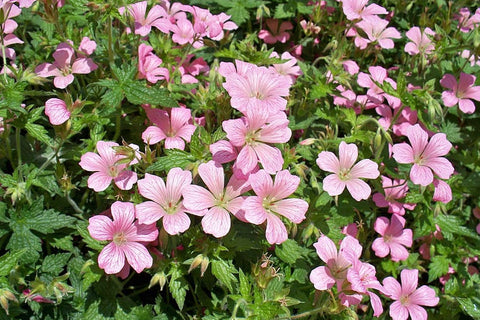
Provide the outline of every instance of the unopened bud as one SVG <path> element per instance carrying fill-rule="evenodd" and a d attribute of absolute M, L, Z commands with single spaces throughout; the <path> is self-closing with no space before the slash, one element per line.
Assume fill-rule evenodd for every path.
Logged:
<path fill-rule="evenodd" d="M 201 277 L 203 277 L 204 274 L 208 267 L 209 263 L 209 259 L 208 257 L 204 257 L 204 258 L 201 263 L 200 269 L 201 273 Z"/>
<path fill-rule="evenodd" d="M 189 268 L 188 273 L 190 273 L 190 272 L 201 264 L 203 260 L 203 256 L 202 254 L 198 254 L 193 260 Z"/>
<path fill-rule="evenodd" d="M 148 288 L 150 288 L 156 285 L 157 284 L 159 284 L 160 288 L 160 290 L 163 290 L 164 285 L 166 284 L 167 278 L 164 272 L 162 271 L 157 273 L 152 277 L 149 285 Z"/>
<path fill-rule="evenodd" d="M 308 138 L 302 141 L 300 141 L 300 145 L 302 145 L 306 146 L 311 145 L 315 143 L 316 139 L 312 138 Z"/>
<path fill-rule="evenodd" d="M 9 315 L 9 311 L 8 310 L 9 306 L 7 298 L 3 296 L 0 296 L 0 303 L 1 307 L 5 310 L 6 314 Z"/>

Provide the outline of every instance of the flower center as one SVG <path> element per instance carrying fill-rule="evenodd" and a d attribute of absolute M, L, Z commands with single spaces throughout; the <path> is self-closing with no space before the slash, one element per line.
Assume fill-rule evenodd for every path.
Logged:
<path fill-rule="evenodd" d="M 414 162 L 419 165 L 422 166 L 424 166 L 426 162 L 427 162 L 425 157 L 424 157 L 423 153 L 415 157 Z"/>
<path fill-rule="evenodd" d="M 387 243 L 391 242 L 392 238 L 392 235 L 388 234 L 384 234 L 383 237 L 384 242 Z"/>
<path fill-rule="evenodd" d="M 253 130 L 248 131 L 245 138 L 246 144 L 250 145 L 254 145 L 258 140 L 260 138 L 260 134 L 258 130 Z"/>
<path fill-rule="evenodd" d="M 338 176 L 340 180 L 345 181 L 350 180 L 350 169 L 344 168 L 339 170 Z"/>
<path fill-rule="evenodd" d="M 120 233 L 116 233 L 113 237 L 113 241 L 116 245 L 120 246 L 126 243 L 127 241 L 127 240 L 126 236 L 124 232 L 118 232 Z"/>
<path fill-rule="evenodd" d="M 170 200 L 166 206 L 162 206 L 165 212 L 170 215 L 177 213 L 178 203 L 174 203 L 171 201 Z"/>
<path fill-rule="evenodd" d="M 109 176 L 113 177 L 114 178 L 118 176 L 118 173 L 117 166 L 109 166 L 108 171 Z"/>
<path fill-rule="evenodd" d="M 401 299 L 399 300 L 402 305 L 404 306 L 408 306 L 410 304 L 409 301 L 409 296 L 407 295 L 403 295 L 399 298 Z"/>

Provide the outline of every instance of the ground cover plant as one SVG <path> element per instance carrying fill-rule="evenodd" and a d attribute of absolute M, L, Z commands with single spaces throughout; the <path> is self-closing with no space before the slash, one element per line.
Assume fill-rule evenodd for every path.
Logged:
<path fill-rule="evenodd" d="M 189 2 L 141 1 L 0 0 L 0 290 L 0 319 L 414 319 L 480 319 L 480 141 L 479 118 L 480 85 L 475 77 L 480 69 L 480 10 L 470 1 L 423 0 L 261 1 L 194 0 Z"/>

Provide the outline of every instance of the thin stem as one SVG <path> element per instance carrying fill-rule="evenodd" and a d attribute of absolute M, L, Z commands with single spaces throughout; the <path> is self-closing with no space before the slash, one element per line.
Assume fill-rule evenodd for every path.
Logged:
<path fill-rule="evenodd" d="M 235 305 L 233 310 L 232 313 L 231 319 L 233 320 L 237 319 L 236 316 L 237 313 L 240 306 L 240 305 L 245 304 L 247 304 L 246 300 L 242 299 L 239 299 Z"/>
<path fill-rule="evenodd" d="M 84 220 L 82 215 L 83 213 L 83 212 L 78 206 L 73 199 L 70 198 L 69 192 L 65 192 L 65 196 L 68 202 L 72 207 L 76 213 L 80 215 L 79 217 L 80 217 Z"/>
<path fill-rule="evenodd" d="M 20 128 L 16 128 L 16 144 L 17 154 L 18 166 L 20 167 L 22 164 L 21 145 L 20 134 Z"/>
<path fill-rule="evenodd" d="M 319 313 L 322 311 L 323 311 L 323 307 L 321 307 L 309 311 L 292 316 L 283 317 L 277 318 L 277 320 L 290 319 L 298 319 L 312 315 Z"/>

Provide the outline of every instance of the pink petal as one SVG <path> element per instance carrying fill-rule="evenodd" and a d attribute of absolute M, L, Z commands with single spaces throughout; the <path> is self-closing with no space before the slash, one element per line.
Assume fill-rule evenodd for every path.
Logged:
<path fill-rule="evenodd" d="M 267 241 L 271 244 L 280 244 L 284 242 L 288 238 L 288 234 L 285 226 L 281 220 L 276 216 L 269 214 L 268 214 L 266 218 L 267 219 L 266 236 Z"/>
<path fill-rule="evenodd" d="M 371 189 L 369 185 L 365 182 L 359 179 L 354 179 L 346 181 L 345 180 L 345 184 L 348 190 L 352 196 L 356 201 L 359 201 L 363 199 L 368 199 L 371 193 Z"/>
<path fill-rule="evenodd" d="M 190 219 L 187 214 L 186 215 L 183 211 L 173 215 L 169 214 L 166 214 L 163 218 L 163 228 L 164 226 L 166 232 L 171 235 L 175 235 L 181 233 L 185 231 L 189 228 L 190 224 Z"/>
<path fill-rule="evenodd" d="M 381 174 L 378 170 L 378 164 L 370 160 L 366 159 L 359 161 L 351 170 L 350 173 L 350 177 L 354 179 L 357 178 L 363 178 L 376 179 Z"/>
<path fill-rule="evenodd" d="M 183 188 L 191 184 L 192 178 L 191 172 L 187 170 L 183 170 L 179 168 L 172 168 L 167 175 L 166 188 L 167 194 L 166 198 L 174 203 L 178 203 L 182 195 Z"/>
<path fill-rule="evenodd" d="M 91 236 L 95 239 L 100 241 L 111 240 L 113 239 L 113 224 L 111 219 L 103 215 L 97 215 L 90 218 L 89 221 L 88 230 Z"/>
<path fill-rule="evenodd" d="M 408 311 L 412 320 L 427 320 L 428 316 L 426 310 L 423 308 L 419 306 L 414 304 L 411 304 L 407 306 Z"/>
<path fill-rule="evenodd" d="M 136 216 L 139 223 L 144 224 L 150 224 L 154 223 L 167 214 L 160 205 L 155 202 L 151 201 L 147 201 L 136 205 Z"/>
<path fill-rule="evenodd" d="M 214 143 L 209 146 L 210 151 L 212 154 L 212 160 L 221 164 L 230 162 L 236 159 L 237 157 L 237 152 L 234 146 L 228 141 L 224 140 L 221 140 L 215 143 Z"/>
<path fill-rule="evenodd" d="M 317 165 L 323 170 L 328 172 L 337 173 L 340 171 L 340 163 L 338 159 L 333 152 L 323 151 L 318 155 L 318 157 L 316 161 Z"/>
<path fill-rule="evenodd" d="M 122 190 L 130 190 L 137 181 L 137 175 L 135 172 L 128 170 L 124 170 L 119 173 L 117 177 L 114 178 L 114 181 L 118 188 Z"/>
<path fill-rule="evenodd" d="M 398 301 L 395 301 L 390 305 L 390 309 L 389 314 L 392 318 L 394 320 L 407 320 L 408 318 L 408 309 L 404 306 Z"/>
<path fill-rule="evenodd" d="M 333 287 L 336 281 L 335 280 L 330 274 L 327 268 L 323 266 L 321 266 L 312 270 L 309 277 L 310 281 L 314 284 L 315 289 L 320 290 L 325 290 L 329 289 Z"/>
<path fill-rule="evenodd" d="M 125 262 L 125 256 L 123 252 L 115 243 L 112 242 L 103 248 L 98 257 L 98 264 L 100 268 L 105 270 L 105 273 L 110 274 L 114 274 L 120 272 L 124 266 Z"/>
<path fill-rule="evenodd" d="M 400 143 L 392 146 L 393 159 L 394 158 L 398 163 L 409 164 L 407 163 L 412 163 L 416 160 L 414 160 L 413 150 L 411 146 L 406 143 Z"/>
<path fill-rule="evenodd" d="M 402 288 L 400 284 L 397 280 L 392 277 L 388 277 L 383 280 L 383 293 L 389 297 L 394 300 L 399 300 L 401 295 L 402 295 Z"/>
<path fill-rule="evenodd" d="M 115 201 L 111 206 L 111 211 L 113 218 L 113 224 L 117 230 L 123 230 L 127 229 L 131 226 L 134 221 L 135 217 L 135 209 L 133 204 L 129 202 L 125 202 Z"/>
<path fill-rule="evenodd" d="M 156 126 L 149 126 L 142 134 L 142 140 L 150 145 L 155 144 L 161 141 L 166 138 L 165 134 L 161 129 Z"/>
<path fill-rule="evenodd" d="M 330 196 L 334 196 L 339 195 L 344 191 L 346 185 L 344 181 L 340 179 L 339 178 L 336 174 L 331 174 L 324 178 L 323 183 L 323 190 L 327 192 Z"/>
<path fill-rule="evenodd" d="M 79 58 L 73 63 L 72 68 L 72 73 L 79 74 L 87 74 L 97 69 L 98 67 L 93 61 L 92 59 L 88 58 Z"/>
<path fill-rule="evenodd" d="M 374 240 L 372 244 L 372 248 L 374 251 L 376 256 L 381 258 L 385 257 L 389 254 L 390 250 L 390 247 L 385 243 L 383 238 L 378 238 Z"/>
<path fill-rule="evenodd" d="M 70 117 L 71 113 L 67 108 L 66 104 L 63 100 L 55 98 L 50 98 L 52 99 L 47 100 L 45 104 L 45 113 L 49 118 L 50 123 L 54 125 L 60 125 L 67 121 Z"/>
<path fill-rule="evenodd" d="M 216 165 L 214 161 L 209 161 L 208 163 L 204 163 L 200 165 L 198 169 L 198 173 L 213 195 L 217 196 L 221 196 L 224 191 L 224 174 L 223 167 L 219 165 Z"/>
<path fill-rule="evenodd" d="M 418 283 L 418 270 L 416 269 L 403 269 L 401 273 L 402 294 L 404 294 L 408 295 L 412 293 L 416 290 Z"/>
<path fill-rule="evenodd" d="M 433 198 L 434 201 L 440 201 L 444 203 L 449 203 L 452 199 L 452 191 L 449 185 L 445 182 L 440 180 L 434 179 L 433 183 L 435 188 Z"/>
<path fill-rule="evenodd" d="M 442 94 L 442 100 L 445 106 L 450 107 L 451 107 L 455 105 L 459 102 L 459 99 L 453 91 L 443 91 Z"/>
<path fill-rule="evenodd" d="M 138 273 L 142 272 L 145 268 L 149 268 L 153 265 L 153 260 L 146 247 L 139 243 L 135 242 L 128 242 L 121 247 L 125 255 L 128 262 L 134 270 Z"/>
<path fill-rule="evenodd" d="M 427 158 L 433 158 L 446 155 L 450 150 L 452 148 L 452 144 L 448 141 L 445 134 L 443 133 L 438 133 L 434 135 L 433 135 L 430 140 L 423 153 L 424 157 Z"/>
<path fill-rule="evenodd" d="M 260 198 L 264 198 L 270 195 L 274 192 L 274 184 L 271 176 L 264 170 L 259 170 L 259 171 L 255 173 L 250 175 L 249 180 L 250 183 L 256 195 L 260 197 Z"/>
<path fill-rule="evenodd" d="M 184 140 L 179 137 L 169 137 L 167 136 L 165 140 L 165 149 L 175 149 L 184 150 L 185 148 L 185 144 Z"/>
<path fill-rule="evenodd" d="M 369 294 L 371 304 L 374 312 L 373 315 L 373 316 L 377 317 L 381 315 L 383 312 L 383 306 L 381 301 L 379 297 L 375 294 L 371 292 L 367 291 L 368 296 Z"/>
<path fill-rule="evenodd" d="M 316 249 L 317 254 L 320 258 L 320 259 L 326 263 L 329 263 L 330 261 L 334 261 L 337 259 L 338 253 L 337 248 L 334 243 L 331 239 L 324 235 L 321 235 L 317 242 L 313 245 Z"/>
<path fill-rule="evenodd" d="M 64 89 L 70 84 L 74 81 L 74 76 L 71 74 L 67 74 L 69 75 L 61 76 L 56 76 L 54 79 L 54 86 L 57 88 Z"/>
<path fill-rule="evenodd" d="M 308 209 L 308 203 L 301 199 L 286 199 L 275 202 L 271 207 L 271 210 L 287 218 L 294 223 L 298 223 L 302 222 L 305 218 L 305 214 Z"/>
<path fill-rule="evenodd" d="M 88 179 L 87 184 L 89 188 L 94 189 L 94 191 L 99 192 L 104 191 L 110 184 L 113 178 L 110 176 L 102 172 L 94 172 Z"/>
<path fill-rule="evenodd" d="M 436 157 L 438 158 L 429 159 L 425 166 L 427 166 L 433 170 L 436 175 L 443 179 L 448 179 L 453 174 L 454 170 L 454 169 L 451 163 L 446 158 L 440 157 Z"/>
<path fill-rule="evenodd" d="M 273 188 L 273 194 L 271 194 L 275 196 L 275 199 L 282 199 L 287 197 L 296 191 L 300 182 L 300 178 L 291 174 L 288 170 L 283 170 L 276 173 L 275 180 Z"/>
<path fill-rule="evenodd" d="M 191 110 L 186 108 L 172 108 L 171 111 L 170 118 L 172 130 L 176 131 L 178 130 L 186 124 L 192 118 L 191 114 Z"/>
<path fill-rule="evenodd" d="M 457 86 L 457 81 L 455 77 L 453 75 L 449 74 L 445 74 L 440 81 L 441 86 L 445 87 L 446 88 L 451 89 L 455 91 Z"/>
<path fill-rule="evenodd" d="M 157 176 L 147 173 L 146 172 L 145 178 L 138 181 L 138 190 L 141 195 L 146 198 L 155 201 L 156 203 L 166 205 L 168 201 L 165 199 L 166 193 L 166 188 L 163 179 Z"/>
<path fill-rule="evenodd" d="M 252 147 L 248 145 L 247 145 L 242 148 L 237 157 L 236 162 L 237 166 L 239 167 L 242 173 L 246 175 L 250 173 L 256 166 L 258 162 L 257 155 Z"/>
<path fill-rule="evenodd" d="M 423 285 L 410 295 L 410 299 L 411 303 L 419 305 L 428 306 L 432 307 L 437 305 L 439 301 L 439 299 L 436 295 L 435 290 L 427 286 Z"/>
<path fill-rule="evenodd" d="M 143 242 L 151 242 L 157 240 L 158 236 L 158 231 L 157 227 L 155 223 L 149 224 L 140 224 L 136 221 L 134 225 L 134 230 L 135 230 L 134 234 L 129 234 L 128 237 L 128 241 Z"/>
<path fill-rule="evenodd" d="M 422 166 L 415 164 L 411 167 L 410 176 L 411 181 L 415 184 L 420 184 L 418 185 L 426 186 L 432 183 L 433 181 L 433 175 L 432 171 L 429 167 L 425 166 Z"/>
<path fill-rule="evenodd" d="M 340 143 L 339 150 L 339 158 L 340 168 L 343 169 L 350 169 L 358 158 L 358 149 L 356 145 L 354 144 L 348 144 L 343 141 Z"/>
<path fill-rule="evenodd" d="M 244 200 L 243 205 L 243 209 L 245 212 L 245 219 L 249 222 L 258 225 L 264 222 L 267 218 L 268 214 L 263 207 L 262 202 L 262 198 L 255 196 L 249 196 Z"/>
<path fill-rule="evenodd" d="M 409 255 L 409 253 L 407 249 L 401 245 L 397 243 L 393 242 L 391 242 L 388 244 L 390 248 L 391 260 L 395 262 L 407 260 Z"/>
<path fill-rule="evenodd" d="M 421 125 L 416 124 L 408 129 L 407 131 L 407 135 L 409 139 L 410 143 L 412 147 L 414 157 L 417 156 L 421 155 L 424 151 L 428 143 L 428 136 L 427 132 L 423 130 L 420 126 Z"/>
<path fill-rule="evenodd" d="M 475 105 L 472 100 L 468 99 L 459 99 L 459 107 L 461 111 L 467 114 L 471 114 L 474 113 L 475 109 Z"/>
<path fill-rule="evenodd" d="M 230 214 L 224 209 L 220 207 L 212 207 L 208 212 L 202 219 L 202 226 L 204 231 L 208 234 L 212 234 L 214 237 L 219 238 L 225 236 L 229 232 L 231 224 Z"/>
<path fill-rule="evenodd" d="M 378 217 L 375 222 L 374 225 L 374 230 L 383 236 L 386 232 L 389 226 L 390 222 L 388 218 L 384 217 Z"/>
<path fill-rule="evenodd" d="M 261 143 L 257 143 L 253 148 L 260 162 L 265 170 L 270 174 L 274 174 L 278 171 L 282 169 L 283 163 L 283 159 L 280 149 Z"/>
<path fill-rule="evenodd" d="M 214 196 L 210 192 L 204 188 L 197 185 L 191 185 L 184 187 L 182 192 L 184 200 L 183 199 L 183 204 L 187 210 L 192 210 L 196 210 L 195 211 L 207 209 L 215 206 L 215 202 L 216 200 Z"/>
<path fill-rule="evenodd" d="M 89 171 L 102 171 L 107 170 L 106 166 L 103 160 L 98 154 L 92 152 L 88 152 L 82 155 L 81 160 L 79 164 L 82 168 L 83 169 Z"/>

